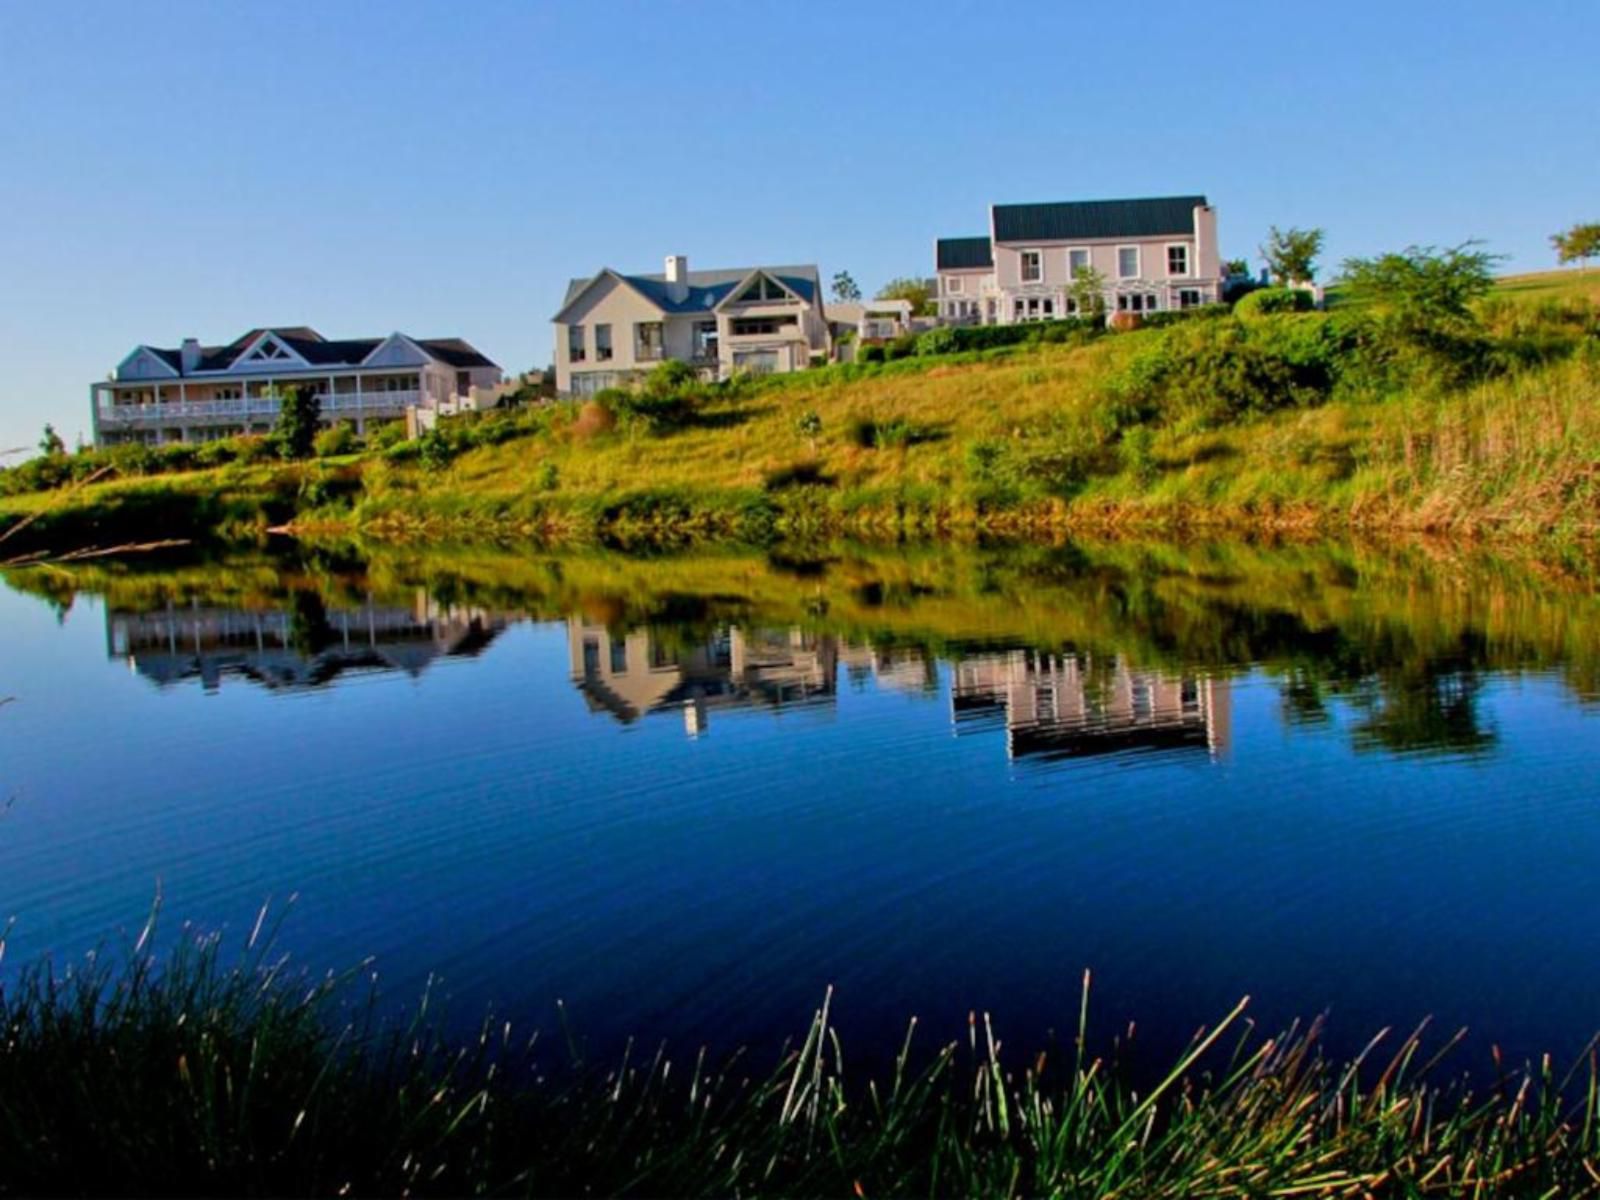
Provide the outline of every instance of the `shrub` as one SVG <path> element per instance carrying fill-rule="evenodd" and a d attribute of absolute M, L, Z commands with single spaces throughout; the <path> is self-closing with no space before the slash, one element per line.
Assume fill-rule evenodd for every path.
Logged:
<path fill-rule="evenodd" d="M 574 437 L 584 440 L 603 435 L 614 430 L 617 423 L 616 416 L 606 399 L 614 390 L 608 389 L 582 405 L 573 426 Z"/>
<path fill-rule="evenodd" d="M 919 335 L 916 342 L 916 353 L 920 356 L 931 356 L 949 354 L 957 351 L 960 347 L 960 341 L 954 328 L 945 326 L 929 330 Z"/>
<path fill-rule="evenodd" d="M 234 439 L 236 461 L 245 464 L 259 463 L 276 456 L 276 450 L 270 438 L 259 435 L 242 435 Z"/>
<path fill-rule="evenodd" d="M 886 355 L 885 348 L 881 345 L 864 345 L 860 347 L 856 357 L 856 361 L 864 364 L 871 363 L 882 363 L 886 361 Z"/>
<path fill-rule="evenodd" d="M 238 459 L 238 447 L 235 439 L 218 439 L 197 445 L 195 452 L 195 462 L 197 466 L 209 468 L 225 465 Z"/>
<path fill-rule="evenodd" d="M 432 471 L 440 470 L 447 466 L 457 453 L 457 448 L 445 430 L 437 426 L 424 432 L 416 441 L 416 452 L 418 461 L 424 469 Z"/>
<path fill-rule="evenodd" d="M 1241 319 L 1252 319 L 1272 314 L 1307 312 L 1314 308 L 1314 298 L 1310 292 L 1301 288 L 1274 287 L 1257 289 L 1244 296 L 1234 307 L 1234 313 Z"/>
<path fill-rule="evenodd" d="M 559 485 L 559 469 L 554 462 L 545 461 L 541 463 L 534 476 L 534 486 L 536 490 L 543 492 L 555 491 Z"/>
<path fill-rule="evenodd" d="M 406 429 L 403 421 L 388 421 L 368 430 L 367 439 L 369 445 L 378 450 L 386 450 L 406 440 Z"/>
<path fill-rule="evenodd" d="M 359 442 L 353 426 L 346 422 L 338 422 L 319 433 L 314 440 L 314 451 L 318 457 L 331 457 L 353 453 L 358 448 Z"/>

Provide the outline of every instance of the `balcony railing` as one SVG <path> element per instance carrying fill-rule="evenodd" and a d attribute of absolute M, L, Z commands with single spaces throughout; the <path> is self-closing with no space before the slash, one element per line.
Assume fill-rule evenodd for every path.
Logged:
<path fill-rule="evenodd" d="M 98 407 L 101 424 L 148 425 L 188 422 L 235 423 L 259 418 L 275 420 L 281 403 L 276 397 L 251 397 L 221 400 L 195 400 L 132 404 L 101 401 Z M 322 394 L 317 395 L 322 417 L 402 416 L 406 408 L 419 403 L 419 391 L 407 391 Z"/>

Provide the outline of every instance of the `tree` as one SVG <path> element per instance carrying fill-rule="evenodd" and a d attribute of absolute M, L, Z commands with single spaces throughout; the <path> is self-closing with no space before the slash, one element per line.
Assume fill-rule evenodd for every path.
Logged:
<path fill-rule="evenodd" d="M 1230 277 L 1248 277 L 1250 272 L 1248 261 L 1244 259 L 1232 259 L 1224 262 L 1224 273 Z"/>
<path fill-rule="evenodd" d="M 1281 285 L 1313 282 L 1316 270 L 1315 259 L 1322 249 L 1325 234 L 1321 228 L 1306 230 L 1295 228 L 1283 230 L 1271 226 L 1267 243 L 1259 248 L 1259 252 L 1275 282 Z"/>
<path fill-rule="evenodd" d="M 875 299 L 882 300 L 908 300 L 912 306 L 912 316 L 930 316 L 935 314 L 933 283 L 929 280 L 906 277 L 893 279 L 881 287 Z"/>
<path fill-rule="evenodd" d="M 832 295 L 835 300 L 841 302 L 855 302 L 860 300 L 862 295 L 858 286 L 848 271 L 841 270 L 833 276 L 831 286 Z"/>
<path fill-rule="evenodd" d="M 280 409 L 273 435 L 281 457 L 287 460 L 305 459 L 312 455 L 320 417 L 320 402 L 313 387 L 306 385 L 298 385 L 288 390 L 287 394 L 280 393 Z"/>
<path fill-rule="evenodd" d="M 1099 318 L 1104 316 L 1106 309 L 1105 292 L 1107 280 L 1103 274 L 1091 266 L 1085 264 L 1074 271 L 1072 283 L 1068 290 L 1068 295 L 1075 303 L 1078 313 Z"/>
<path fill-rule="evenodd" d="M 1600 256 L 1600 222 L 1576 224 L 1566 231 L 1551 236 L 1550 241 L 1558 256 L 1558 262 L 1562 265 L 1576 261 L 1582 261 L 1586 268 L 1589 259 Z"/>
<path fill-rule="evenodd" d="M 1476 248 L 1480 243 L 1470 241 L 1441 252 L 1433 247 L 1412 247 L 1372 258 L 1351 258 L 1343 263 L 1344 293 L 1349 302 L 1369 305 L 1379 314 L 1414 332 L 1473 324 L 1472 302 L 1487 294 L 1494 285 L 1493 267 L 1503 258 Z"/>
<path fill-rule="evenodd" d="M 64 455 L 66 450 L 64 441 L 55 430 L 52 424 L 48 423 L 44 426 L 39 445 L 40 452 L 47 457 L 53 457 Z"/>

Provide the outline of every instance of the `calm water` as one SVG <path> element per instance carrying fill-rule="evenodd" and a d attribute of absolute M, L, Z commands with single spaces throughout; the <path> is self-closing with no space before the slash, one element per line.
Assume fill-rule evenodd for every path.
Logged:
<path fill-rule="evenodd" d="M 0 607 L 0 774 L 0 917 L 15 917 L 5 970 L 44 951 L 66 959 L 142 919 L 159 885 L 168 922 L 246 931 L 263 899 L 297 896 L 281 940 L 308 967 L 345 967 L 373 955 L 389 996 L 409 1000 L 432 972 L 468 1017 L 487 1006 L 545 1024 L 559 996 L 598 1045 L 626 1035 L 756 1043 L 798 1030 L 831 982 L 846 1034 L 866 1053 L 894 1041 L 911 1013 L 943 1036 L 963 1031 L 968 1009 L 990 1009 L 1014 1043 L 1072 1025 L 1082 969 L 1093 967 L 1102 1026 L 1138 1019 L 1142 1039 L 1174 1041 L 1248 993 L 1262 1024 L 1328 1011 L 1338 1050 L 1427 1015 L 1519 1052 L 1574 1051 L 1600 1026 L 1600 605 L 1591 584 L 1536 567 L 1351 550 L 1071 548 L 628 559 L 603 555 L 354 562 L 259 559 L 210 567 L 13 574 Z"/>

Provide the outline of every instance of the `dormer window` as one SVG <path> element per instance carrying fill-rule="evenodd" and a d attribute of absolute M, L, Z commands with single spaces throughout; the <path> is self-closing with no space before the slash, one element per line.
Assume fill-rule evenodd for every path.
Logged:
<path fill-rule="evenodd" d="M 736 298 L 739 303 L 752 303 L 782 301 L 787 301 L 791 299 L 790 293 L 775 281 L 764 275 L 757 279 Z"/>

